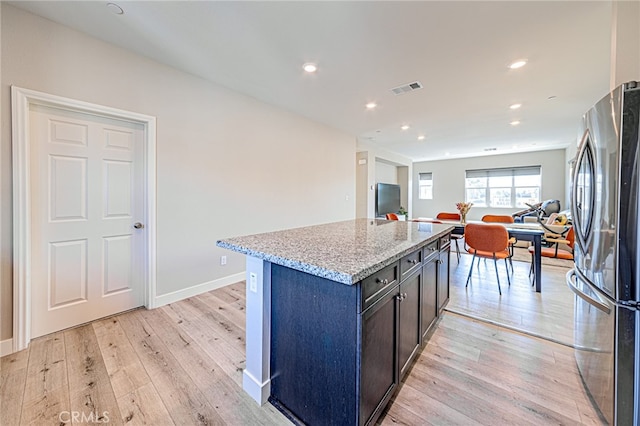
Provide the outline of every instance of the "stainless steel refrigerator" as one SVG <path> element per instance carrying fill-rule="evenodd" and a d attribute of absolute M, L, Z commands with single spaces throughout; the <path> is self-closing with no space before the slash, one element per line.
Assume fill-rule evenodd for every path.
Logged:
<path fill-rule="evenodd" d="M 640 318 L 639 313 L 640 250 L 638 218 L 640 207 L 640 149 L 639 145 L 640 83 L 630 82 L 619 87 L 601 100 L 583 116 L 584 131 L 579 147 L 572 176 L 572 210 L 576 240 L 574 250 L 575 268 L 567 274 L 567 283 L 575 294 L 574 322 L 575 356 L 584 385 L 603 419 L 613 425 L 639 425 Z"/>

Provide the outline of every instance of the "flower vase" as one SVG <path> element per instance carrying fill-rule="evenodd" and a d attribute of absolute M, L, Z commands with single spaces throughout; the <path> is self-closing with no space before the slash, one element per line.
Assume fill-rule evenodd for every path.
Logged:
<path fill-rule="evenodd" d="M 466 224 L 466 213 L 461 213 L 461 222 L 462 224 Z"/>

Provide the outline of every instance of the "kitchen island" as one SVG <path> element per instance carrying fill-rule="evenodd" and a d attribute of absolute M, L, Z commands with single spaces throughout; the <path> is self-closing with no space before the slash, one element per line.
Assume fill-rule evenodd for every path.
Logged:
<path fill-rule="evenodd" d="M 347 221 L 222 240 L 216 245 L 247 254 L 246 335 L 246 368 L 243 373 L 243 388 L 261 405 L 268 400 L 296 423 L 331 425 L 362 425 L 375 423 L 424 343 L 424 338 L 449 298 L 449 258 L 451 225 L 365 219 Z"/>

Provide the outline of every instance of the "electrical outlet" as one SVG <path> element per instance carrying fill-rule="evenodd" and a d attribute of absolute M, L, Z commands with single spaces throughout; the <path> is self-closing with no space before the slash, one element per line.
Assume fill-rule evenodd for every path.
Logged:
<path fill-rule="evenodd" d="M 220 259 L 220 265 L 224 265 L 223 266 L 227 264 L 227 256 L 221 256 Z"/>
<path fill-rule="evenodd" d="M 257 291 L 257 274 L 255 273 L 250 273 L 250 291 L 256 293 Z"/>

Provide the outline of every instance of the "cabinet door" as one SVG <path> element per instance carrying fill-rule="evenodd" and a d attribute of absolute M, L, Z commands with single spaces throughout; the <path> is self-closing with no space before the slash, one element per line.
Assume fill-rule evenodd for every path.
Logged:
<path fill-rule="evenodd" d="M 439 257 L 438 276 L 438 307 L 441 311 L 449 299 L 449 284 L 450 286 L 449 278 L 449 257 L 450 247 L 448 244 L 445 249 L 441 250 Z"/>
<path fill-rule="evenodd" d="M 426 260 L 424 267 L 423 265 L 422 280 L 421 305 L 421 334 L 423 338 L 426 335 L 437 316 L 438 311 L 437 298 L 437 279 L 439 271 L 439 254 Z"/>
<path fill-rule="evenodd" d="M 362 328 L 361 373 L 360 425 L 367 423 L 373 415 L 376 419 L 393 393 L 398 382 L 397 375 L 396 340 L 396 308 L 397 304 L 396 297 L 398 293 L 397 288 L 383 297 L 363 313 Z"/>
<path fill-rule="evenodd" d="M 413 359 L 421 342 L 420 327 L 420 286 L 422 278 L 421 270 L 416 272 L 400 284 L 398 297 L 399 303 L 398 344 L 398 364 L 400 371 L 400 379 L 405 374 Z"/>

